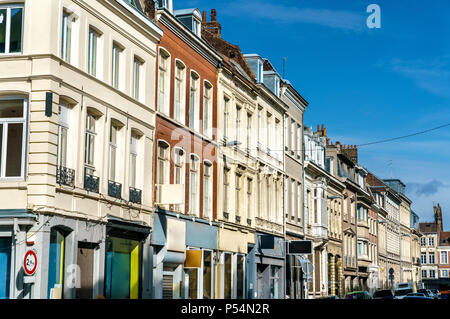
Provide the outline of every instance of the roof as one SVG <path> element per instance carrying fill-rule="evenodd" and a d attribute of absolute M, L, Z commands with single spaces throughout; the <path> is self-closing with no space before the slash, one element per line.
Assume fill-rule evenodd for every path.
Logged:
<path fill-rule="evenodd" d="M 450 246 L 450 232 L 440 232 L 439 241 L 439 246 Z"/>
<path fill-rule="evenodd" d="M 419 232 L 424 233 L 437 233 L 437 223 L 433 222 L 429 223 L 425 222 L 421 222 L 420 224 L 419 222 Z"/>

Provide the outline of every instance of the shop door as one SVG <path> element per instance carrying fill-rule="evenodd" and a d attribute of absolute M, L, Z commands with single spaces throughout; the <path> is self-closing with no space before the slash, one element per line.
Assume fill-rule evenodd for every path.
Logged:
<path fill-rule="evenodd" d="M 257 298 L 260 299 L 268 299 L 267 294 L 268 288 L 266 288 L 266 283 L 264 279 L 265 277 L 265 270 L 267 269 L 267 265 L 259 264 L 257 264 L 257 292 L 258 294 Z"/>
<path fill-rule="evenodd" d="M 3 238 L 0 237 L 0 299 L 9 299 L 10 281 L 10 275 L 11 253 L 11 245 L 12 243 L 11 238 L 7 237 Z"/>
<path fill-rule="evenodd" d="M 50 236 L 49 258 L 48 277 L 48 299 L 60 299 L 64 298 L 63 293 L 64 282 L 65 260 L 64 256 L 65 250 L 65 236 L 60 230 L 56 229 L 52 229 Z"/>
<path fill-rule="evenodd" d="M 121 238 L 109 237 L 107 241 L 106 266 L 106 297 L 113 299 L 139 299 L 139 255 L 140 246 L 138 241 Z"/>
<path fill-rule="evenodd" d="M 76 289 L 76 299 L 93 299 L 93 276 L 94 254 L 95 248 L 90 244 L 79 242 L 78 244 L 77 263 L 79 268 L 80 282 L 80 287 Z"/>

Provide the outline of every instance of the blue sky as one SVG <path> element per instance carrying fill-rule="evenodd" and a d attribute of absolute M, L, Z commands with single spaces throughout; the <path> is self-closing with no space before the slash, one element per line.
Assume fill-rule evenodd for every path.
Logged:
<path fill-rule="evenodd" d="M 222 36 L 228 41 L 239 46 L 244 53 L 257 53 L 270 60 L 281 74 L 283 57 L 287 57 L 286 76 L 310 104 L 305 114 L 305 124 L 316 128 L 318 124 L 325 124 L 328 135 L 333 142 L 338 141 L 344 144 L 362 144 L 382 139 L 404 135 L 450 123 L 450 18 L 450 0 L 369 0 L 290 0 L 244 0 L 228 1 L 206 0 L 174 0 L 175 9 L 196 7 L 209 13 L 212 8 L 216 8 L 218 21 L 222 24 Z M 407 194 L 413 201 L 413 210 L 418 213 L 422 221 L 433 219 L 432 204 L 440 202 L 444 213 L 444 226 L 450 230 L 450 165 L 450 126 L 428 134 L 390 143 L 361 147 L 359 151 L 359 162 L 380 178 L 400 178 L 407 186 Z M 367 29 L 367 6 L 374 3 L 381 7 L 381 29 Z"/>

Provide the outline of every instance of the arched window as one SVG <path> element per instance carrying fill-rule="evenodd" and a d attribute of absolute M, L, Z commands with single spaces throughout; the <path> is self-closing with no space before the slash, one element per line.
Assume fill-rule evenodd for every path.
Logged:
<path fill-rule="evenodd" d="M 175 148 L 174 153 L 174 166 L 175 170 L 174 175 L 174 184 L 184 184 L 185 176 L 185 152 L 180 148 Z M 174 209 L 179 212 L 183 212 L 184 208 L 182 204 L 178 204 L 180 205 L 175 205 Z"/>
<path fill-rule="evenodd" d="M 212 169 L 212 163 L 208 161 L 205 161 L 203 167 L 203 217 L 211 219 L 212 217 L 212 213 L 213 209 L 212 204 L 212 178 L 213 174 Z"/>
<path fill-rule="evenodd" d="M 186 69 L 185 65 L 181 61 L 177 60 L 175 64 L 176 69 L 175 72 L 175 79 L 174 102 L 174 119 L 179 122 L 183 124 L 185 123 L 185 96 L 184 91 L 185 93 Z"/>
<path fill-rule="evenodd" d="M 191 154 L 190 158 L 189 173 L 189 213 L 196 216 L 199 216 L 199 198 L 200 194 L 199 189 L 200 191 L 199 179 L 200 161 L 198 156 Z"/>
<path fill-rule="evenodd" d="M 205 81 L 204 83 L 203 106 L 203 134 L 209 137 L 212 137 L 212 86 L 209 82 Z"/>
<path fill-rule="evenodd" d="M 170 74 L 169 66 L 170 54 L 166 51 L 160 48 L 159 53 L 159 67 L 158 90 L 158 111 L 159 111 L 169 116 L 169 108 L 168 93 L 170 88 L 169 85 L 170 84 L 169 79 L 169 72 Z"/>
<path fill-rule="evenodd" d="M 200 123 L 199 121 L 200 117 L 199 94 L 200 89 L 199 85 L 200 79 L 197 73 L 191 72 L 190 86 L 190 90 L 189 111 L 189 127 L 199 132 L 200 130 Z"/>
<path fill-rule="evenodd" d="M 169 184 L 169 144 L 168 144 L 164 141 L 158 141 L 157 163 L 157 178 L 158 184 L 162 185 L 163 184 Z"/>

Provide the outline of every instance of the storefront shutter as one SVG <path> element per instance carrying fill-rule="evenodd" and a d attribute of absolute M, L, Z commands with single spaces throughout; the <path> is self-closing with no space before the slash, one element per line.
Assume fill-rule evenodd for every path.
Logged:
<path fill-rule="evenodd" d="M 163 276 L 163 299 L 173 299 L 173 275 L 165 274 Z"/>

